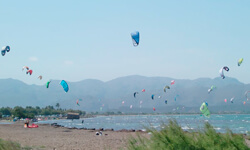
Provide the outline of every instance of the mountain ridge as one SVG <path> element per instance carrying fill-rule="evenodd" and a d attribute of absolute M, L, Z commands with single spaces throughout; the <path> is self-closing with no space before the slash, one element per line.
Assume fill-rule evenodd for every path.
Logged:
<path fill-rule="evenodd" d="M 132 105 L 139 108 L 140 101 L 142 101 L 141 107 L 146 108 L 172 106 L 182 105 L 188 107 L 199 107 L 203 101 L 207 101 L 212 106 L 224 106 L 229 105 L 224 102 L 225 97 L 230 102 L 231 97 L 235 97 L 235 106 L 244 103 L 242 102 L 247 100 L 244 94 L 246 90 L 250 89 L 250 84 L 245 84 L 234 78 L 226 77 L 225 79 L 217 78 L 211 79 L 211 78 L 183 79 L 177 79 L 166 77 L 148 77 L 137 75 L 130 75 L 116 78 L 105 82 L 97 79 L 87 79 L 75 82 L 68 82 L 69 86 L 69 92 L 65 93 L 59 83 L 60 80 L 52 80 L 48 89 L 47 89 L 45 85 L 34 85 L 36 84 L 29 85 L 19 80 L 10 78 L 6 79 L 0 79 L 0 106 L 8 106 L 12 107 L 17 106 L 39 106 L 41 107 L 49 105 L 55 105 L 56 103 L 60 103 L 61 107 L 64 108 L 80 109 L 90 111 L 100 111 L 101 109 L 104 111 L 112 109 L 118 109 L 122 107 L 128 108 Z M 213 85 L 217 87 L 208 95 L 208 90 Z M 76 106 L 76 100 L 80 98 L 84 100 L 80 102 L 80 106 Z M 171 87 L 164 93 L 162 88 L 167 85 Z M 134 91 L 139 93 L 135 99 L 133 95 Z M 175 84 L 170 86 L 171 80 L 175 80 Z M 153 93 L 155 96 L 154 100 L 150 99 Z M 145 88 L 145 92 L 140 91 Z M 167 100 L 168 104 L 165 104 L 165 100 Z M 126 102 L 122 105 L 122 101 Z M 174 100 L 177 95 L 176 101 Z"/>

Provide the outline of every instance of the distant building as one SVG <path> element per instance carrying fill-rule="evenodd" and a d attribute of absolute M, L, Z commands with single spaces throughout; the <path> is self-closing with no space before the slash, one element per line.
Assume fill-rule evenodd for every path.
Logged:
<path fill-rule="evenodd" d="M 67 115 L 67 119 L 79 119 L 80 118 L 79 113 L 68 113 Z"/>

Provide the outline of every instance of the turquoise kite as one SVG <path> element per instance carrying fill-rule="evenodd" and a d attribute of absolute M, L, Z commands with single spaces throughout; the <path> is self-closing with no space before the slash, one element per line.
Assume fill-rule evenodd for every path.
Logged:
<path fill-rule="evenodd" d="M 68 85 L 66 81 L 62 80 L 60 83 L 63 88 L 65 92 L 68 92 L 69 89 Z"/>
<path fill-rule="evenodd" d="M 174 98 L 175 102 L 178 96 L 179 97 L 178 93 Z"/>
<path fill-rule="evenodd" d="M 49 85 L 51 81 L 48 81 L 46 84 L 46 88 L 49 88 Z"/>

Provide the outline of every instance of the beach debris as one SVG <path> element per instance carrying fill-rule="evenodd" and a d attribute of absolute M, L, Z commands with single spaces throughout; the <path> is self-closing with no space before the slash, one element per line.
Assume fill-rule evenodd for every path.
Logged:
<path fill-rule="evenodd" d="M 206 103 L 204 102 L 203 102 L 200 108 L 200 110 L 204 116 L 209 118 L 210 116 L 210 111 L 209 111 Z"/>
<path fill-rule="evenodd" d="M 175 84 L 175 80 L 171 80 L 171 85 Z"/>
<path fill-rule="evenodd" d="M 238 61 L 238 66 L 240 66 L 242 64 L 243 60 L 243 58 L 240 58 Z"/>
<path fill-rule="evenodd" d="M 3 46 L 1 50 L 1 53 L 3 57 L 6 53 L 7 52 L 11 51 L 10 50 L 10 46 Z"/>
<path fill-rule="evenodd" d="M 166 89 L 170 89 L 170 87 L 169 86 L 165 86 L 164 88 L 164 92 L 166 92 Z"/>
<path fill-rule="evenodd" d="M 220 75 L 222 78 L 223 80 L 225 77 L 223 71 L 224 70 L 226 70 L 228 73 L 229 69 L 227 66 L 222 67 L 219 71 Z"/>
<path fill-rule="evenodd" d="M 60 83 L 60 84 L 63 88 L 65 92 L 68 92 L 69 88 L 68 84 L 67 83 L 65 80 L 62 80 Z"/>
<path fill-rule="evenodd" d="M 138 31 L 131 33 L 131 39 L 132 37 L 133 44 L 135 47 L 139 45 L 139 42 L 140 36 Z"/>

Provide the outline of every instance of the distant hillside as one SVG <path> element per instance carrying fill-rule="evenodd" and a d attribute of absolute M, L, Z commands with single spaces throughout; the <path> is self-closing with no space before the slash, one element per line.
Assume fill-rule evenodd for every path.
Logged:
<path fill-rule="evenodd" d="M 127 111 L 152 110 L 153 107 L 162 112 L 175 109 L 178 107 L 192 108 L 193 107 L 199 107 L 203 101 L 208 102 L 209 106 L 218 109 L 217 107 L 226 108 L 234 110 L 242 110 L 249 106 L 247 101 L 247 105 L 242 105 L 243 101 L 246 101 L 245 91 L 250 90 L 250 84 L 244 84 L 233 78 L 226 77 L 224 80 L 220 78 L 211 79 L 207 78 L 201 78 L 193 80 L 181 79 L 176 79 L 165 77 L 150 77 L 138 76 L 130 76 L 122 77 L 106 82 L 90 79 L 77 82 L 68 82 L 69 86 L 69 92 L 65 93 L 59 84 L 59 80 L 54 80 L 50 83 L 50 87 L 47 89 L 45 85 L 41 86 L 37 85 L 28 85 L 20 81 L 12 79 L 0 79 L 0 106 L 8 106 L 12 107 L 17 106 L 39 106 L 41 107 L 49 105 L 54 105 L 58 102 L 62 108 L 68 108 L 79 109 L 89 111 L 100 111 L 100 107 L 102 107 L 102 111 L 113 110 Z M 218 87 L 208 95 L 208 89 L 213 85 Z M 163 87 L 167 85 L 171 87 L 164 94 Z M 80 106 L 76 105 L 76 100 L 80 98 L 83 100 L 79 102 Z M 233 105 L 229 102 L 232 97 L 235 97 Z M 171 80 L 175 80 L 175 85 L 170 85 Z M 133 95 L 134 92 L 138 92 L 138 93 L 135 99 Z M 155 96 L 154 100 L 150 99 L 153 93 Z M 228 103 L 223 102 L 225 98 L 228 99 Z M 134 109 L 128 109 L 131 104 Z M 147 90 L 144 92 L 140 91 L 143 89 Z M 165 100 L 167 100 L 168 104 L 165 104 Z M 124 105 L 122 105 L 122 101 L 125 101 Z M 141 107 L 140 105 L 140 101 L 142 101 Z M 176 96 L 176 101 L 174 100 Z"/>

